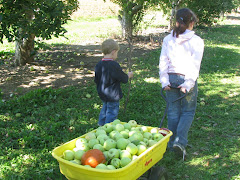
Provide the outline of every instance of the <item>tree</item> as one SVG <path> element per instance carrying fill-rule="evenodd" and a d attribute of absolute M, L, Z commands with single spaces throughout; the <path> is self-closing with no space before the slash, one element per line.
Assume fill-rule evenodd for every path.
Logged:
<path fill-rule="evenodd" d="M 66 31 L 62 26 L 70 19 L 70 15 L 77 9 L 78 5 L 78 0 L 23 0 L 0 0 L 0 42 L 3 43 L 3 38 L 6 37 L 9 42 L 14 41 L 16 42 L 15 53 L 15 64 L 18 65 L 25 65 L 25 64 L 33 61 L 35 52 L 34 49 L 34 40 L 36 36 L 42 39 L 50 39 L 52 35 L 57 37 L 63 35 Z"/>
<path fill-rule="evenodd" d="M 122 35 L 125 39 L 129 38 L 131 39 L 133 35 L 133 31 L 142 20 L 143 16 L 147 9 L 153 6 L 157 6 L 159 5 L 163 7 L 164 7 L 168 0 L 147 0 L 149 1 L 143 0 L 110 0 L 114 3 L 118 4 L 121 10 L 120 9 L 119 14 L 118 16 L 121 23 L 122 29 Z"/>

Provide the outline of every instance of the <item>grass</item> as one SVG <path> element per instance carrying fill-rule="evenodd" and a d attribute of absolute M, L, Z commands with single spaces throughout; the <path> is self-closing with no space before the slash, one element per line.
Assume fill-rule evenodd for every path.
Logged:
<path fill-rule="evenodd" d="M 176 161 L 170 153 L 166 153 L 158 165 L 163 166 L 168 170 L 170 179 L 187 179 L 191 180 L 212 179 L 216 179 L 220 180 L 229 179 L 233 180 L 240 179 L 239 168 L 240 170 L 240 139 L 239 134 L 240 118 L 239 120 L 240 101 L 239 66 L 240 68 L 239 55 L 240 51 L 239 47 L 240 29 L 239 25 L 228 24 L 206 29 L 200 29 L 196 32 L 205 40 L 205 50 L 199 80 L 199 91 L 197 112 L 193 123 L 189 133 L 189 143 L 193 146 L 187 149 L 188 155 L 186 162 Z M 51 155 L 52 150 L 56 147 L 89 131 L 96 128 L 98 116 L 101 106 L 101 102 L 98 98 L 94 83 L 91 81 L 84 86 L 70 87 L 63 89 L 39 89 L 4 102 L 0 102 L 0 179 L 8 180 L 17 179 L 65 179 L 65 177 L 60 173 L 58 163 Z M 140 124 L 152 126 L 158 126 L 163 115 L 165 107 L 165 103 L 160 95 L 160 86 L 158 74 L 158 62 L 160 49 L 150 53 L 146 59 L 142 58 L 134 59 L 133 70 L 135 73 L 131 88 L 128 105 L 125 114 L 123 109 L 125 98 L 121 101 L 121 106 L 119 114 L 119 119 L 126 121 L 134 119 Z M 79 28 L 69 32 L 69 41 L 66 43 L 76 43 L 71 34 Z M 128 90 L 128 84 L 122 86 L 125 96 Z M 101 21 L 86 23 L 88 27 L 97 22 L 100 26 Z M 88 93 L 93 96 L 89 99 L 85 97 Z M 84 32 L 84 26 L 79 25 Z M 163 126 L 166 127 L 166 119 Z M 85 31 L 91 31 L 91 28 Z"/>

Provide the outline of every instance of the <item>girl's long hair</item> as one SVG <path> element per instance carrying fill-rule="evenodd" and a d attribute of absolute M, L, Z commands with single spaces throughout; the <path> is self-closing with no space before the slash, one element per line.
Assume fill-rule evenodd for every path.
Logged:
<path fill-rule="evenodd" d="M 190 9 L 186 8 L 181 8 L 183 9 L 179 9 L 176 14 L 176 24 L 173 30 L 173 36 L 174 36 L 178 37 L 180 33 L 181 34 L 184 33 L 187 28 L 189 27 L 190 23 L 195 22 L 199 21 L 198 20 L 196 16 Z"/>

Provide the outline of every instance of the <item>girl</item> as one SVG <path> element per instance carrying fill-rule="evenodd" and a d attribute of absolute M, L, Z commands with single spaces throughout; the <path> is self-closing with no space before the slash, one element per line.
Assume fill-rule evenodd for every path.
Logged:
<path fill-rule="evenodd" d="M 169 104 L 168 109 L 168 127 L 173 133 L 168 144 L 169 149 L 174 151 L 178 156 L 185 157 L 186 153 L 185 147 L 187 146 L 188 140 L 188 132 L 194 118 L 197 102 L 197 79 L 199 75 L 200 67 L 204 49 L 204 44 L 203 40 L 192 31 L 194 25 L 197 20 L 196 16 L 191 10 L 187 8 L 183 8 L 178 10 L 176 14 L 176 24 L 174 28 L 170 34 L 164 38 L 160 57 L 159 70 L 160 80 L 162 87 L 166 92 L 166 96 Z M 173 101 L 182 96 L 184 93 L 188 93 L 186 97 L 181 100 L 174 102 Z"/>

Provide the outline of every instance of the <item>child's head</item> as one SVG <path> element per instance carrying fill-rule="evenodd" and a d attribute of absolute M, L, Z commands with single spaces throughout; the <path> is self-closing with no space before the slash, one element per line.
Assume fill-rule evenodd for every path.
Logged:
<path fill-rule="evenodd" d="M 102 51 L 104 55 L 106 55 L 112 53 L 112 51 L 115 51 L 113 50 L 117 51 L 119 50 L 119 46 L 117 42 L 116 42 L 112 39 L 109 39 L 105 40 L 102 44 Z"/>
<path fill-rule="evenodd" d="M 184 33 L 186 29 L 188 29 L 192 24 L 193 26 L 193 23 L 197 22 L 197 18 L 196 16 L 190 9 L 186 8 L 181 8 L 183 9 L 179 9 L 176 14 L 176 26 L 174 27 L 173 34 L 174 36 L 176 33 L 176 37 L 180 36 L 178 35 Z"/>

